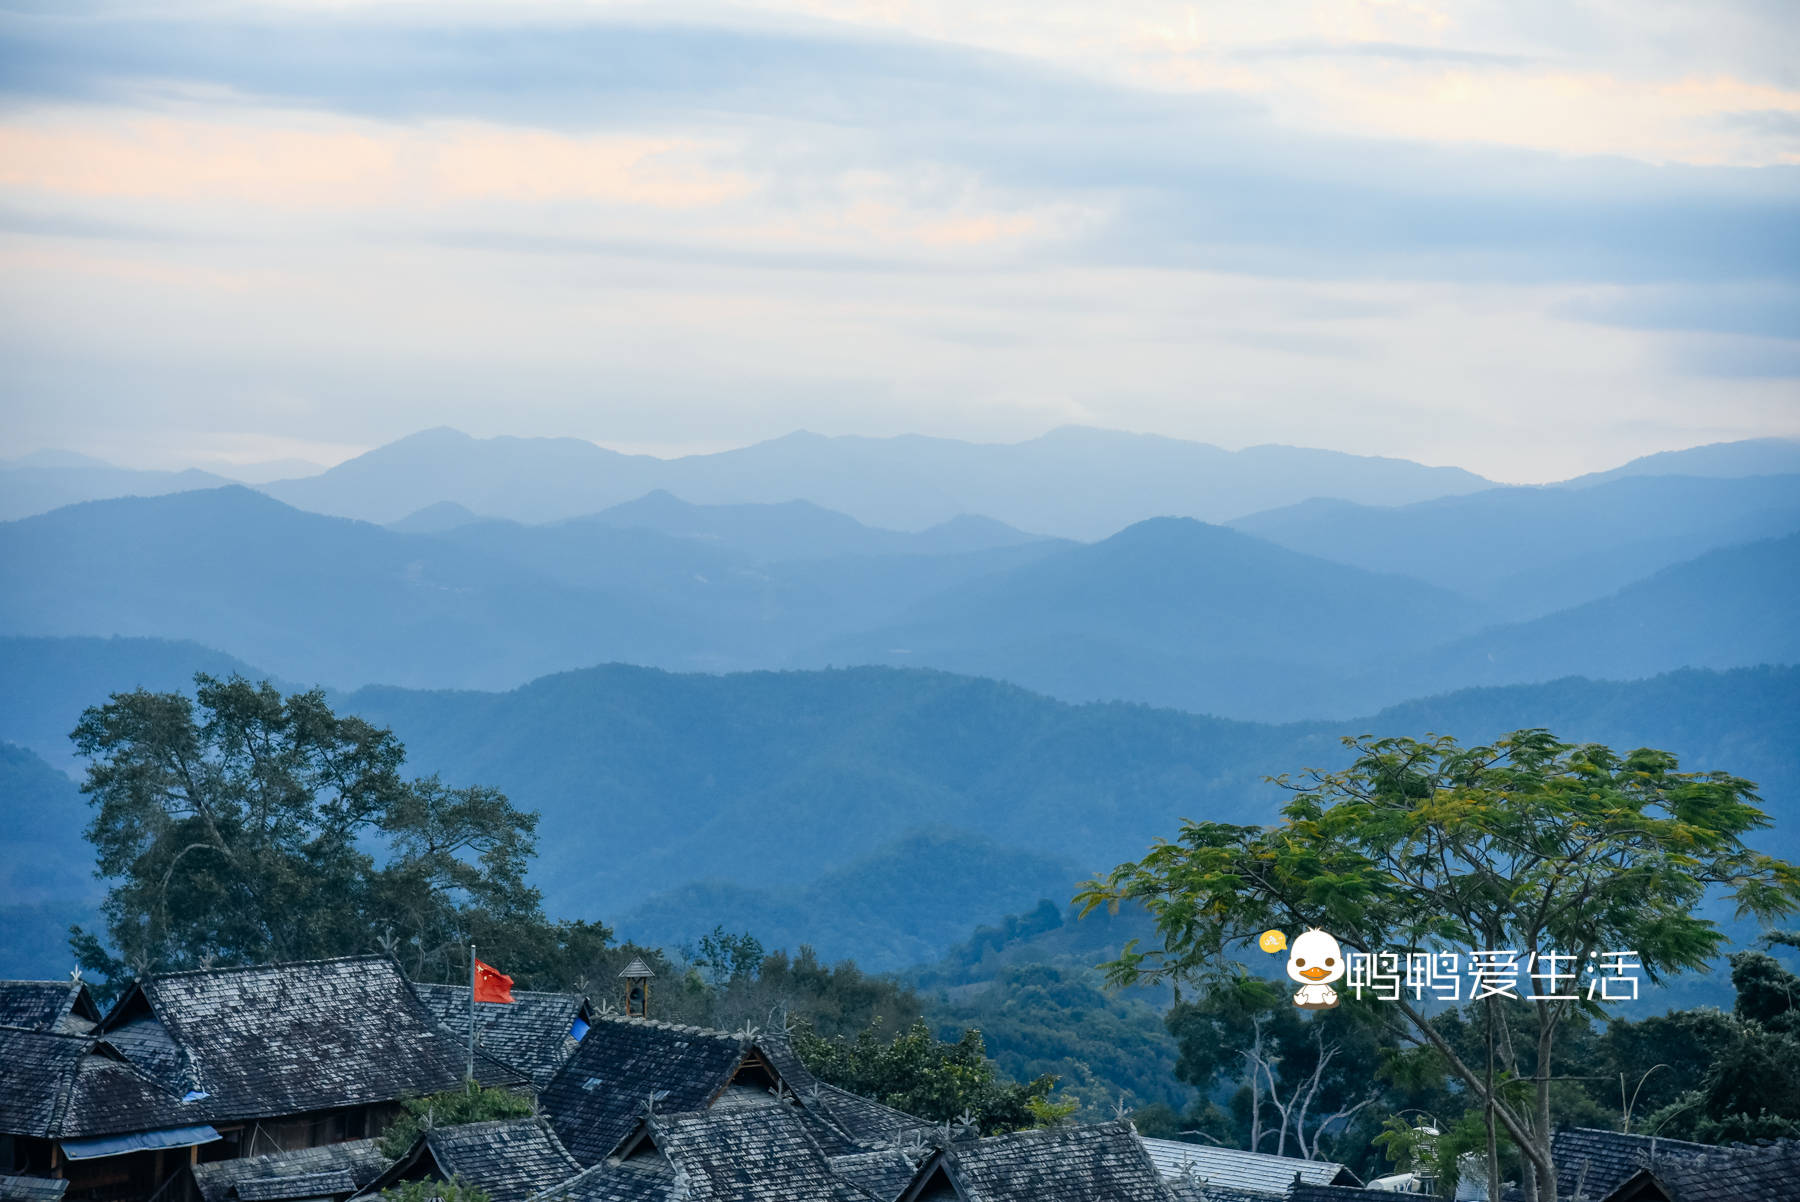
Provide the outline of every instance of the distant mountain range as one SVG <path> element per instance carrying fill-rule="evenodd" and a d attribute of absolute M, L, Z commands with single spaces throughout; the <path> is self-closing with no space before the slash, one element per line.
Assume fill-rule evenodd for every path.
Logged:
<path fill-rule="evenodd" d="M 701 671 L 870 664 L 929 667 L 1011 681 L 1068 700 L 1132 700 L 1260 721 L 1342 716 L 1412 697 L 1478 684 L 1531 682 L 1573 672 L 1607 678 L 1643 677 L 1685 666 L 1726 667 L 1797 661 L 1796 625 L 1786 619 L 1800 575 L 1794 536 L 1718 548 L 1712 540 L 1800 528 L 1795 476 L 1731 480 L 1641 479 L 1576 490 L 1508 490 L 1379 511 L 1310 504 L 1247 521 L 1317 555 L 1189 519 L 1150 519 L 1093 545 L 1035 538 L 990 520 L 965 519 L 913 534 L 876 529 L 809 504 L 696 506 L 661 493 L 581 519 L 538 525 L 475 519 L 426 535 L 299 511 L 243 487 L 82 504 L 0 526 L 0 631 L 40 636 L 113 635 L 187 638 L 223 649 L 289 680 L 350 688 L 377 683 L 419 687 L 507 688 L 561 669 L 619 662 Z M 1623 566 L 1698 548 L 1704 554 L 1523 625 L 1503 606 L 1449 588 L 1466 572 L 1497 590 L 1526 577 L 1546 596 L 1602 591 Z M 1434 584 L 1395 572 L 1438 544 L 1449 569 Z"/>
<path fill-rule="evenodd" d="M 1067 883 L 1136 855 L 1187 817 L 1256 822 L 1272 814 L 1282 796 L 1265 775 L 1342 765 L 1341 734 L 1449 732 L 1475 742 L 1521 726 L 1548 725 L 1563 737 L 1674 749 L 1691 769 L 1726 769 L 1758 780 L 1779 824 L 1757 842 L 1792 856 L 1800 847 L 1800 667 L 1679 672 L 1636 683 L 1576 681 L 1460 691 L 1343 722 L 1266 726 L 1130 705 L 1068 705 L 996 681 L 882 668 L 711 676 L 617 666 L 558 674 L 505 694 L 371 688 L 332 698 L 335 706 L 393 728 L 409 750 L 408 772 L 440 772 L 449 783 L 491 783 L 545 816 L 537 879 L 553 912 L 636 924 L 662 940 L 690 939 L 739 914 L 836 955 L 867 947 L 903 963 L 926 938 L 963 938 L 955 929 L 1031 903 L 1066 873 Z M 202 647 L 149 640 L 0 639 L 0 737 L 68 768 L 67 735 L 83 707 L 140 682 L 158 686 L 187 661 L 217 671 L 221 661 Z"/>
<path fill-rule="evenodd" d="M 1769 538 L 1800 530 L 1800 474 L 1723 477 L 1625 475 L 1583 487 L 1499 488 L 1394 507 L 1367 506 L 1334 499 L 1317 499 L 1244 517 L 1229 524 L 1234 528 L 1309 555 L 1373 571 L 1404 574 L 1490 603 L 1497 612 L 1513 619 L 1535 617 L 1603 597 L 1651 573 L 1719 547 Z"/>
<path fill-rule="evenodd" d="M 428 430 L 397 440 L 322 472 L 271 481 L 272 463 L 206 472 L 134 472 L 83 456 L 51 451 L 0 462 L 0 520 L 28 516 L 78 501 L 165 493 L 247 480 L 300 509 L 394 525 L 410 532 L 435 532 L 459 523 L 456 514 L 538 523 L 592 514 L 663 489 L 692 503 L 713 505 L 807 501 L 879 528 L 915 532 L 968 514 L 992 518 L 1022 530 L 1091 541 L 1153 516 L 1187 516 L 1217 523 L 1319 497 L 1388 507 L 1491 488 L 1474 473 L 1393 459 L 1283 446 L 1258 446 L 1235 452 L 1181 439 L 1072 427 L 1010 445 L 913 436 L 886 438 L 830 437 L 801 432 L 735 450 L 669 459 L 623 454 L 572 438 L 473 438 L 452 429 Z M 1800 473 L 1800 441 L 1759 439 L 1657 454 L 1567 482 L 1582 487 L 1636 475 L 1733 477 Z"/>
<path fill-rule="evenodd" d="M 1208 444 L 1086 428 L 1065 428 L 1017 444 L 987 444 L 917 436 L 886 438 L 829 437 L 802 432 L 735 450 L 669 459 L 623 454 L 572 438 L 473 438 L 451 429 L 428 430 L 393 442 L 318 474 L 260 484 L 269 495 L 311 512 L 393 524 L 445 501 L 488 518 L 540 523 L 592 514 L 663 489 L 697 505 L 810 502 L 878 528 L 917 532 L 966 515 L 985 516 L 1023 530 L 1074 538 L 1100 538 L 1148 516 L 1179 515 L 1217 521 L 1322 494 L 1372 504 L 1395 504 L 1486 488 L 1490 482 L 1457 468 L 1427 467 L 1404 460 L 1277 446 L 1230 452 Z M 161 493 L 227 482 L 200 474 L 184 483 L 169 473 L 127 473 L 113 467 L 0 467 L 0 517 L 21 517 L 80 500 Z"/>

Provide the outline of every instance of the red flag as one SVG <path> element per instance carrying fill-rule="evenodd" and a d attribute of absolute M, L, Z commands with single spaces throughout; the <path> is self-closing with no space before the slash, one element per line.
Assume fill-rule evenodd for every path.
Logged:
<path fill-rule="evenodd" d="M 478 1002 L 501 1003 L 513 1003 L 515 999 L 510 992 L 514 979 L 476 958 L 475 967 L 474 1000 Z"/>

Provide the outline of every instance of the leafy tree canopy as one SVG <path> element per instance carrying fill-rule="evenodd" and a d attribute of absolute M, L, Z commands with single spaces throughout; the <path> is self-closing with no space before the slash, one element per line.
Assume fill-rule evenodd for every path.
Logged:
<path fill-rule="evenodd" d="M 1752 782 L 1720 772 L 1684 774 L 1671 753 L 1643 748 L 1622 756 L 1603 746 L 1567 744 L 1538 728 L 1513 733 L 1492 745 L 1464 748 L 1448 737 L 1346 740 L 1358 756 L 1344 772 L 1275 779 L 1295 793 L 1275 827 L 1186 822 L 1177 839 L 1085 886 L 1077 900 L 1088 910 L 1133 899 L 1151 911 L 1162 946 L 1145 951 L 1130 943 L 1108 968 L 1114 981 L 1220 979 L 1231 973 L 1227 951 L 1248 948 L 1264 928 L 1320 927 L 1353 952 L 1514 949 L 1524 964 L 1540 953 L 1570 954 L 1576 966 L 1602 950 L 1632 951 L 1648 977 L 1700 967 L 1721 948 L 1723 934 L 1694 911 L 1709 889 L 1722 889 L 1743 913 L 1767 918 L 1800 908 L 1800 868 L 1748 847 L 1743 837 L 1769 824 Z M 1529 1162 L 1531 1195 L 1549 1202 L 1557 1195 L 1550 1147 L 1555 1093 L 1553 1053 L 1558 1029 L 1577 1012 L 1604 1013 L 1587 998 L 1484 1006 L 1484 1024 L 1500 1027 L 1498 1073 L 1480 1071 L 1403 991 L 1399 999 L 1371 1004 L 1398 1038 L 1433 1052 L 1485 1108 Z"/>
<path fill-rule="evenodd" d="M 433 1129 L 487 1121 L 532 1116 L 535 1104 L 529 1099 L 499 1087 L 484 1087 L 471 1081 L 462 1088 L 402 1101 L 403 1112 L 381 1136 L 381 1152 L 390 1159 L 397 1159 L 406 1153 L 423 1133 Z"/>
<path fill-rule="evenodd" d="M 96 850 L 98 875 L 110 885 L 101 908 L 113 952 L 94 934 L 77 929 L 72 940 L 83 967 L 115 981 L 149 970 L 171 971 L 211 964 L 307 959 L 388 949 L 417 976 L 459 979 L 469 938 L 494 937 L 521 946 L 525 960 L 574 955 L 611 935 L 604 927 L 578 923 L 549 928 L 525 873 L 535 847 L 536 814 L 518 810 L 495 788 L 446 786 L 435 777 L 403 779 L 404 750 L 389 731 L 331 712 L 319 690 L 283 696 L 272 684 L 197 675 L 195 696 L 137 690 L 86 710 L 71 738 L 89 763 L 83 788 L 94 811 L 86 835 Z"/>
<path fill-rule="evenodd" d="M 922 1117 L 948 1123 L 968 1119 L 985 1135 L 1025 1129 L 1059 1121 L 1074 1111 L 1074 1104 L 1053 1102 L 1049 1097 L 1057 1081 L 1047 1075 L 1025 1084 L 1006 1081 L 987 1057 L 980 1031 L 968 1028 L 956 1041 L 939 1041 L 921 1019 L 890 1040 L 877 1022 L 853 1038 L 820 1036 L 803 1027 L 793 1033 L 794 1048 L 811 1071 L 824 1081 Z"/>

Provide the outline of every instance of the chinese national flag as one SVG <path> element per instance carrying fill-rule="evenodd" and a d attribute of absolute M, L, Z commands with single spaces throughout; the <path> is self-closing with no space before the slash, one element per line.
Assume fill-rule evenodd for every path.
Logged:
<path fill-rule="evenodd" d="M 514 979 L 478 959 L 475 964 L 474 1000 L 478 1002 L 501 1003 L 514 1003 L 511 991 Z"/>

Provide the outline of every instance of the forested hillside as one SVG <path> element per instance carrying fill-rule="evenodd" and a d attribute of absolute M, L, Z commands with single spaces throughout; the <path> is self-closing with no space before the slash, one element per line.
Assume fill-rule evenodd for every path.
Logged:
<path fill-rule="evenodd" d="M 1800 667 L 1682 672 L 1639 682 L 1565 681 L 1446 694 L 1341 723 L 1259 725 L 1123 704 L 1068 705 L 1005 684 L 933 672 L 874 669 L 691 676 L 617 665 L 549 676 L 508 694 L 369 689 L 334 698 L 337 707 L 393 728 L 408 748 L 411 771 L 441 773 L 448 784 L 499 783 L 518 804 L 542 812 L 547 837 L 534 875 L 552 913 L 620 922 L 636 914 L 658 939 L 692 938 L 724 920 L 718 905 L 741 906 L 785 936 L 886 969 L 920 959 L 921 933 L 948 942 L 998 914 L 1055 896 L 1056 865 L 1067 865 L 1066 884 L 1132 856 L 1183 817 L 1261 821 L 1282 795 L 1264 776 L 1341 763 L 1340 735 L 1451 730 L 1472 741 L 1531 724 L 1550 725 L 1561 737 L 1670 748 L 1696 769 L 1725 768 L 1761 781 L 1771 811 L 1786 819 L 1800 794 Z M 83 706 L 140 683 L 171 688 L 182 655 L 210 671 L 220 666 L 204 649 L 130 640 L 6 640 L 0 734 L 73 768 L 65 741 Z M 1768 836 L 1772 847 L 1796 848 L 1796 824 L 1785 822 Z M 967 903 L 947 903 L 945 890 L 961 879 Z"/>

